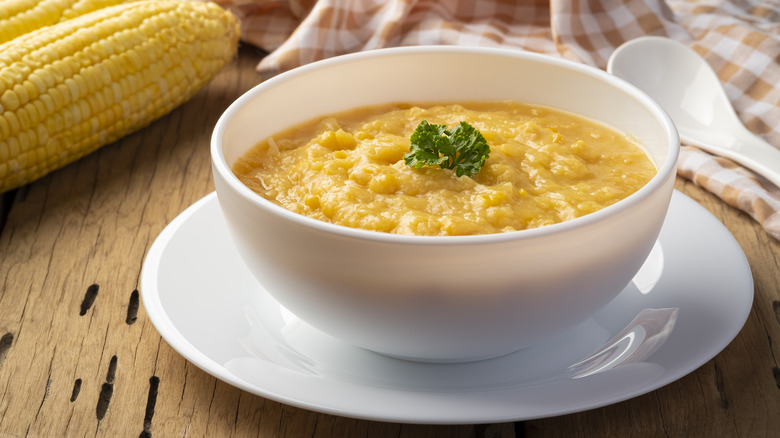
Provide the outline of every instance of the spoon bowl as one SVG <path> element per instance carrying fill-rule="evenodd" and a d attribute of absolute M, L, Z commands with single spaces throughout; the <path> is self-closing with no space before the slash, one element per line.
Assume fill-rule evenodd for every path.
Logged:
<path fill-rule="evenodd" d="M 674 121 L 683 142 L 732 160 L 754 171 L 780 187 L 780 151 L 757 136 L 748 131 L 738 118 L 716 74 L 701 56 L 684 44 L 664 37 L 647 36 L 628 41 L 615 50 L 608 61 L 607 71 L 635 85 L 659 103 Z"/>

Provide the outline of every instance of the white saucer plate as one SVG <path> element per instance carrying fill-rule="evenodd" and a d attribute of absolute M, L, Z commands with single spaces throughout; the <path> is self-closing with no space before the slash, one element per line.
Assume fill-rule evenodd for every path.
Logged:
<path fill-rule="evenodd" d="M 143 302 L 150 320 L 169 345 L 195 365 L 219 379 L 248 392 L 297 407 L 354 418 L 407 423 L 454 424 L 507 422 L 560 415 L 604 406 L 644 394 L 676 380 L 698 368 L 724 349 L 742 329 L 752 306 L 753 284 L 749 265 L 738 243 L 716 218 L 687 196 L 675 191 L 661 235 L 646 263 L 624 292 L 582 325 L 535 346 L 492 360 L 458 364 L 419 363 L 390 358 L 343 343 L 303 323 L 275 302 L 251 275 L 232 246 L 214 193 L 206 196 L 175 218 L 155 240 L 145 259 L 140 284 Z"/>

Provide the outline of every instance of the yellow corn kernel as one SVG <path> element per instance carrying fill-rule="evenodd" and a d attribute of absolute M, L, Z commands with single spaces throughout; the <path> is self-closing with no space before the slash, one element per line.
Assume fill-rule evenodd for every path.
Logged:
<path fill-rule="evenodd" d="M 311 195 L 306 197 L 304 203 L 308 208 L 313 210 L 318 209 L 320 205 L 320 201 L 319 197 L 314 195 Z"/>
<path fill-rule="evenodd" d="M 530 195 L 529 194 L 524 188 L 519 188 L 517 192 L 518 196 L 522 198 L 526 198 Z"/>
<path fill-rule="evenodd" d="M 356 146 L 357 142 L 353 136 L 339 128 L 337 129 L 324 131 L 316 140 L 320 145 L 331 150 L 352 149 Z"/>
<path fill-rule="evenodd" d="M 0 139 L 6 138 L 10 137 L 11 129 L 10 123 L 5 119 L 5 117 L 0 116 Z"/>
<path fill-rule="evenodd" d="M 7 142 L 3 141 L 0 141 L 0 163 L 4 163 L 8 161 L 10 158 L 10 149 Z M 1 165 L 5 166 L 5 163 Z"/>
<path fill-rule="evenodd" d="M 375 193 L 382 194 L 390 194 L 395 192 L 400 188 L 400 183 L 394 175 L 390 174 L 381 174 L 371 179 L 368 186 L 371 191 Z"/>
<path fill-rule="evenodd" d="M 0 46 L 0 166 L 4 169 L 0 177 L 0 192 L 28 183 L 140 128 L 163 116 L 190 98 L 211 80 L 234 55 L 238 47 L 239 30 L 237 21 L 231 13 L 212 2 L 186 2 L 175 0 L 134 1 L 100 9 L 26 33 Z M 0 29 L 5 30 L 11 7 L 22 0 L 5 0 L 0 5 Z M 87 4 L 107 4 L 110 0 L 61 0 L 73 9 L 85 8 Z M 169 40 L 158 38 L 166 29 Z M 39 4 L 49 7 L 52 2 L 45 0 Z M 153 38 L 148 37 L 149 32 L 157 32 Z"/>
<path fill-rule="evenodd" d="M 336 137 L 335 132 L 331 131 L 324 131 L 316 140 L 316 142 L 323 147 L 333 150 L 338 149 L 338 143 Z"/>
<path fill-rule="evenodd" d="M 2 138 L 3 139 L 9 138 L 16 134 L 20 131 L 20 126 L 19 119 L 16 113 L 9 111 L 3 113 L 2 117 L 8 125 L 10 129 L 10 135 Z"/>
<path fill-rule="evenodd" d="M 355 139 L 360 140 L 370 140 L 376 138 L 371 133 L 364 131 L 358 131 L 354 136 Z"/>
<path fill-rule="evenodd" d="M 509 195 L 504 191 L 498 190 L 491 190 L 491 191 L 481 194 L 482 202 L 482 207 L 491 207 L 500 205 L 506 201 Z"/>
<path fill-rule="evenodd" d="M 377 142 L 374 150 L 370 152 L 370 158 L 379 163 L 392 164 L 402 160 L 404 156 L 409 150 L 408 142 L 399 141 L 395 141 Z"/>
<path fill-rule="evenodd" d="M 15 110 L 19 105 L 19 98 L 17 94 L 14 90 L 9 89 L 4 92 L 0 97 L 0 104 L 2 107 L 0 110 L 11 111 Z"/>
<path fill-rule="evenodd" d="M 349 133 L 340 129 L 335 132 L 336 139 L 340 148 L 343 149 L 353 149 L 357 144 L 356 139 Z"/>
<path fill-rule="evenodd" d="M 323 171 L 325 175 L 332 175 L 347 176 L 348 172 L 351 167 L 351 165 L 347 160 L 343 159 L 332 159 L 326 163 L 323 167 Z"/>

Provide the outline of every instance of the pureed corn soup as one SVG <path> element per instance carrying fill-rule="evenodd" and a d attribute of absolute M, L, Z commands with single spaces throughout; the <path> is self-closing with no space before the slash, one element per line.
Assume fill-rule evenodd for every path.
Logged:
<path fill-rule="evenodd" d="M 628 196 L 647 183 L 658 171 L 645 151 L 629 137 L 597 123 L 562 111 L 510 101 L 420 105 L 392 104 L 360 108 L 311 121 L 281 132 L 259 143 L 234 164 L 233 171 L 241 181 L 255 192 L 293 212 L 335 224 L 383 232 L 416 235 L 466 235 L 508 232 L 562 222 L 599 210 Z M 422 121 L 451 128 L 463 121 L 477 129 L 490 147 L 489 156 L 479 172 L 471 176 L 457 176 L 455 171 L 434 166 L 412 168 L 405 163 L 404 156 L 410 152 L 410 138 Z"/>

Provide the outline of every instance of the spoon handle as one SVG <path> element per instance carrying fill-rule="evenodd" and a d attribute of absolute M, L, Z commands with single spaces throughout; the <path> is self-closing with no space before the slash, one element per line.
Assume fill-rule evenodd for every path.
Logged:
<path fill-rule="evenodd" d="M 722 146 L 713 146 L 713 143 L 724 144 L 723 137 L 712 143 L 691 138 L 681 133 L 681 136 L 685 142 L 709 152 L 732 160 L 742 165 L 756 173 L 764 177 L 776 186 L 780 188 L 780 151 L 759 137 L 746 130 L 740 131 L 736 137 L 724 140 L 730 144 Z"/>

